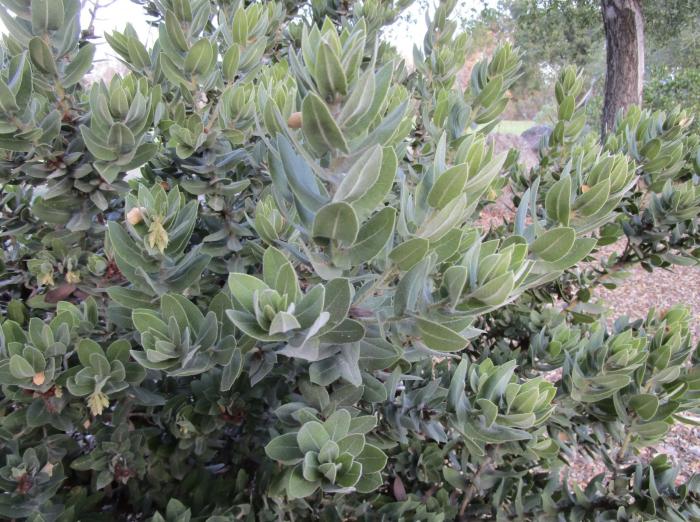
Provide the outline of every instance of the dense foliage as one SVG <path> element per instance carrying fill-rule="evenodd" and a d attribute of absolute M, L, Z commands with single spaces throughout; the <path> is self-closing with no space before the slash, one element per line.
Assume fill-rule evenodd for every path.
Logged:
<path fill-rule="evenodd" d="M 658 67 L 651 71 L 649 79 L 645 84 L 644 95 L 645 106 L 657 110 L 664 110 L 675 107 L 681 102 L 685 109 L 695 114 L 700 113 L 700 68 L 686 68 Z M 694 120 L 691 126 L 694 130 L 698 130 L 698 121 Z"/>
<path fill-rule="evenodd" d="M 130 72 L 88 84 L 95 46 L 81 37 L 78 0 L 1 0 L 0 17 L 7 28 L 0 58 L 1 307 L 0 342 L 0 518 L 35 520 L 328 520 L 697 520 L 700 515 L 700 478 L 677 480 L 679 469 L 664 454 L 643 461 L 638 450 L 662 440 L 674 423 L 691 422 L 700 405 L 700 364 L 687 308 L 651 311 L 645 320 L 607 319 L 601 307 L 589 302 L 597 284 L 613 288 L 624 266 L 640 263 L 649 269 L 699 263 L 700 139 L 688 130 L 693 117 L 683 112 L 628 111 L 602 144 L 586 123 L 582 78 L 572 67 L 561 70 L 555 91 L 558 121 L 541 143 L 539 165 L 528 171 L 518 164 L 516 152 L 495 154 L 487 138 L 508 103 L 507 92 L 520 73 L 520 52 L 506 43 L 475 67 L 465 92 L 454 78 L 463 65 L 466 37 L 450 17 L 455 1 L 439 4 L 410 71 L 380 33 L 410 2 L 389 0 L 288 2 L 161 0 L 142 3 L 158 24 L 158 40 L 147 49 L 130 26 L 106 39 Z M 582 452 L 600 461 L 608 469 L 583 488 L 566 480 L 568 461 Z M 479 213 L 499 197 L 512 198 L 516 214 L 489 228 L 479 227 Z M 626 246 L 619 255 L 593 255 L 621 238 Z"/>

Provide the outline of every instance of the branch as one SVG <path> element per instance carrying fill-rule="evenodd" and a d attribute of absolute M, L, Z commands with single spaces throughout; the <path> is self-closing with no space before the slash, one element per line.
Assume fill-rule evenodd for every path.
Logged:
<path fill-rule="evenodd" d="M 88 10 L 90 14 L 90 19 L 87 25 L 87 36 L 94 36 L 94 23 L 96 19 L 99 9 L 108 7 L 114 4 L 117 0 L 109 0 L 105 2 L 101 0 L 82 0 L 82 8 L 85 9 L 88 5 L 92 5 L 92 8 Z"/>
<path fill-rule="evenodd" d="M 492 463 L 491 456 L 487 455 L 484 460 L 479 466 L 471 481 L 469 487 L 465 492 L 463 500 L 460 507 L 459 513 L 460 519 L 464 519 L 465 514 L 471 501 L 477 493 L 478 483 L 480 478 L 483 473 L 492 469 Z"/>

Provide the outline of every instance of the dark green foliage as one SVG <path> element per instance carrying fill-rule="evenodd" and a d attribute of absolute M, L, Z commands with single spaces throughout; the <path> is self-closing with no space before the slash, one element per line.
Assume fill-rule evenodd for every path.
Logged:
<path fill-rule="evenodd" d="M 463 66 L 466 38 L 451 17 L 455 1 L 439 4 L 412 72 L 378 37 L 381 28 L 399 15 L 408 2 L 217 2 L 189 0 L 142 2 L 158 23 L 158 41 L 146 48 L 131 26 L 106 38 L 130 73 L 85 85 L 94 50 L 80 36 L 78 0 L 1 0 L 0 16 L 11 31 L 3 38 L 0 80 L 0 233 L 4 248 L 0 261 L 0 518 L 37 521 L 118 520 L 186 521 L 365 520 L 696 520 L 700 514 L 698 477 L 678 482 L 678 465 L 662 454 L 644 462 L 640 450 L 663 439 L 675 422 L 692 422 L 700 407 L 700 376 L 691 315 L 682 305 L 650 313 L 642 322 L 618 317 L 610 328 L 605 311 L 589 302 L 595 285 L 614 287 L 619 268 L 639 262 L 648 269 L 698 263 L 700 198 L 698 144 L 688 111 L 648 112 L 631 108 L 602 145 L 587 125 L 582 76 L 572 67 L 561 70 L 554 93 L 558 120 L 541 144 L 539 165 L 526 172 L 514 152 L 497 154 L 487 137 L 508 104 L 507 93 L 521 72 L 521 53 L 508 43 L 474 67 L 467 90 L 459 89 L 455 75 Z M 563 479 L 569 459 L 581 451 L 601 461 L 609 471 L 582 487 Z M 488 230 L 474 225 L 483 207 L 511 193 L 517 214 Z M 594 262 L 596 250 L 623 238 L 628 244 L 620 256 Z"/>
<path fill-rule="evenodd" d="M 652 110 L 673 110 L 682 100 L 682 107 L 696 115 L 700 109 L 700 69 L 690 67 L 686 68 L 658 67 L 653 68 L 645 85 L 644 96 L 644 104 Z M 693 130 L 698 130 L 698 122 L 693 120 Z"/>

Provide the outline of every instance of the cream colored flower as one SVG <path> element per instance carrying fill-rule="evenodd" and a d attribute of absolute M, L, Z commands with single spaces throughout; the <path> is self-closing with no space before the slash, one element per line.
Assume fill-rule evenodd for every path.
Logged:
<path fill-rule="evenodd" d="M 53 286 L 54 284 L 53 273 L 43 273 L 39 275 L 38 280 L 39 284 L 43 286 Z"/>
<path fill-rule="evenodd" d="M 93 416 L 99 415 L 103 412 L 105 408 L 109 406 L 109 400 L 106 394 L 100 391 L 95 391 L 88 397 L 87 404 Z"/>
<path fill-rule="evenodd" d="M 71 284 L 75 284 L 79 283 L 81 279 L 80 276 L 79 272 L 75 271 L 68 271 L 66 274 L 65 278 L 67 283 Z"/>
<path fill-rule="evenodd" d="M 160 217 L 156 217 L 151 223 L 149 227 L 149 232 L 146 238 L 148 244 L 150 248 L 158 250 L 162 255 L 169 242 L 169 240 L 167 232 L 163 226 Z"/>

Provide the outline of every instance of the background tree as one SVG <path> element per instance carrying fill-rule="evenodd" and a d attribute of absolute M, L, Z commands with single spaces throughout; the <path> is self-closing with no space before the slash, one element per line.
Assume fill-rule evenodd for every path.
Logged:
<path fill-rule="evenodd" d="M 523 50 L 524 76 L 513 88 L 514 103 L 520 108 L 520 118 L 531 119 L 545 103 L 544 97 L 554 80 L 553 72 L 566 63 L 574 63 L 586 70 L 587 86 L 590 90 L 589 115 L 602 122 L 607 62 L 602 3 L 597 0 L 580 0 L 568 2 L 553 0 L 501 0 L 496 9 L 488 8 L 483 10 L 477 20 L 467 23 L 486 28 L 494 34 L 512 38 Z M 674 0 L 667 2 L 652 0 L 643 0 L 638 3 L 644 16 L 645 57 L 644 85 L 652 89 L 643 101 L 655 109 L 673 109 L 674 105 L 664 93 L 676 93 L 686 99 L 694 99 L 700 88 L 687 89 L 692 83 L 689 78 L 698 71 L 699 55 L 697 43 L 700 38 L 699 24 L 700 2 L 696 0 Z M 634 95 L 640 84 L 635 77 L 628 82 L 636 86 L 630 92 Z M 612 108 L 607 113 L 612 118 L 617 110 Z"/>
<path fill-rule="evenodd" d="M 605 89 L 601 128 L 602 136 L 613 128 L 615 118 L 619 111 L 623 111 L 632 105 L 640 105 L 642 101 L 645 47 L 644 38 L 644 17 L 642 11 L 641 0 L 601 0 L 601 9 L 606 41 L 606 64 Z"/>

